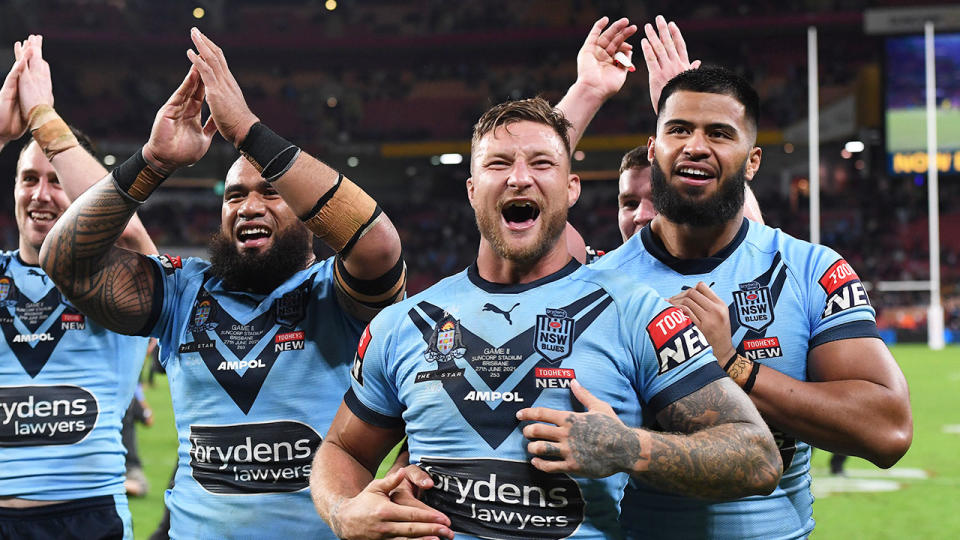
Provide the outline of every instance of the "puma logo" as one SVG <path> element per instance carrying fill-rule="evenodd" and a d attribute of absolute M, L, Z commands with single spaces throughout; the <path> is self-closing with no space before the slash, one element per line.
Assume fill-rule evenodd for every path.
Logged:
<path fill-rule="evenodd" d="M 45 285 L 46 283 L 47 276 L 43 273 L 35 269 L 31 268 L 27 270 L 27 275 L 31 275 L 40 277 L 42 280 Z"/>
<path fill-rule="evenodd" d="M 497 313 L 503 315 L 508 323 L 512 326 L 512 321 L 510 317 L 510 312 L 518 306 L 519 306 L 519 303 L 515 303 L 513 307 L 506 311 L 504 311 L 498 307 L 490 303 L 486 303 L 482 309 L 482 311 L 488 311 Z"/>

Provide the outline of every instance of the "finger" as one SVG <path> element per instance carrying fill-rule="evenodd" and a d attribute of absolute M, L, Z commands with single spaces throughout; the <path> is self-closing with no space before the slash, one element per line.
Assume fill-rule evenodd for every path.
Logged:
<path fill-rule="evenodd" d="M 609 20 L 608 16 L 604 16 L 597 20 L 594 24 L 589 33 L 585 41 L 585 45 L 593 43 L 596 43 L 604 28 L 608 24 Z"/>
<path fill-rule="evenodd" d="M 380 534 L 387 538 L 397 538 L 404 539 L 434 537 L 443 537 L 450 538 L 452 534 L 451 530 L 443 525 L 428 522 L 424 523 L 416 522 L 388 522 L 382 523 L 382 527 L 378 527 Z"/>
<path fill-rule="evenodd" d="M 645 38 L 641 40 L 641 50 L 643 54 L 645 62 L 648 72 L 652 74 L 660 71 L 659 61 L 648 39 Z"/>
<path fill-rule="evenodd" d="M 569 460 L 548 460 L 537 457 L 531 459 L 531 465 L 537 469 L 549 473 L 575 473 L 579 470 L 574 462 Z"/>
<path fill-rule="evenodd" d="M 379 516 L 385 521 L 399 522 L 407 524 L 421 524 L 430 526 L 432 528 L 423 530 L 413 536 L 418 536 L 430 534 L 438 534 L 437 526 L 445 526 L 450 524 L 449 518 L 443 513 L 429 507 L 425 509 L 412 506 L 401 505 L 392 502 L 383 508 L 383 513 Z"/>
<path fill-rule="evenodd" d="M 15 41 L 14 44 L 14 48 L 15 60 L 20 60 L 23 52 L 23 47 L 20 42 L 21 41 Z"/>
<path fill-rule="evenodd" d="M 626 18 L 621 18 L 614 22 L 606 29 L 602 32 L 597 41 L 597 44 L 608 52 L 612 56 L 616 51 L 620 44 L 616 42 L 621 31 L 629 25 L 629 20 Z"/>
<path fill-rule="evenodd" d="M 599 408 L 607 409 L 610 406 L 605 402 L 597 398 L 582 385 L 577 379 L 573 379 L 571 383 L 571 388 L 572 392 L 579 402 L 583 404 L 588 410 L 593 410 Z"/>
<path fill-rule="evenodd" d="M 527 451 L 532 455 L 546 459 L 558 460 L 563 459 L 565 455 L 562 447 L 557 443 L 549 441 L 534 441 L 527 444 Z"/>
<path fill-rule="evenodd" d="M 43 35 L 36 35 L 34 43 L 35 43 L 36 56 L 39 60 L 43 61 L 42 53 Z"/>
<path fill-rule="evenodd" d="M 200 31 L 197 30 L 198 35 L 204 42 L 212 55 L 211 61 L 213 65 L 218 71 L 220 73 L 228 69 L 224 53 L 222 49 L 218 46 L 208 37 Z"/>
<path fill-rule="evenodd" d="M 207 119 L 203 127 L 203 135 L 208 138 L 212 138 L 217 131 L 217 127 L 213 117 L 211 114 Z"/>
<path fill-rule="evenodd" d="M 696 60 L 692 62 L 690 66 L 690 69 L 698 69 L 701 65 L 701 60 Z"/>
<path fill-rule="evenodd" d="M 382 492 L 386 494 L 399 486 L 404 481 L 405 477 L 402 470 L 396 470 L 382 478 L 370 482 L 365 490 L 370 491 Z"/>
<path fill-rule="evenodd" d="M 689 64 L 689 60 L 687 48 L 683 37 L 677 25 L 672 21 L 668 24 L 669 34 L 675 45 L 676 51 L 681 62 L 685 64 Z"/>
<path fill-rule="evenodd" d="M 11 69 L 6 76 L 3 83 L 1 92 L 6 93 L 16 91 L 20 74 L 23 68 L 23 61 L 17 60 L 11 68 Z"/>
<path fill-rule="evenodd" d="M 401 470 L 408 481 L 417 486 L 423 489 L 429 489 L 433 487 L 434 483 L 431 476 L 417 465 L 409 465 L 401 469 Z"/>
<path fill-rule="evenodd" d="M 644 27 L 645 34 L 654 53 L 660 63 L 666 62 L 669 58 L 669 56 L 665 50 L 662 42 L 654 29 L 654 27 L 648 23 Z"/>
<path fill-rule="evenodd" d="M 697 327 L 701 327 L 701 321 L 699 317 L 690 307 L 686 305 L 678 304 L 677 306 Z"/>
<path fill-rule="evenodd" d="M 726 308 L 726 304 L 722 300 L 706 283 L 701 281 L 697 285 L 695 288 L 698 292 L 702 294 L 710 301 L 715 304 L 723 304 Z"/>
<path fill-rule="evenodd" d="M 530 440 L 538 440 L 559 441 L 564 437 L 565 431 L 563 428 L 542 423 L 531 423 L 524 427 L 522 431 L 523 436 Z"/>
<path fill-rule="evenodd" d="M 521 421 L 530 421 L 551 423 L 559 426 L 564 422 L 566 417 L 570 415 L 571 411 L 563 411 L 541 407 L 520 409 L 516 415 L 517 419 Z"/>
<path fill-rule="evenodd" d="M 664 17 L 658 15 L 655 20 L 658 34 L 663 45 L 665 51 L 671 61 L 677 61 L 678 59 L 675 46 L 665 19 Z"/>

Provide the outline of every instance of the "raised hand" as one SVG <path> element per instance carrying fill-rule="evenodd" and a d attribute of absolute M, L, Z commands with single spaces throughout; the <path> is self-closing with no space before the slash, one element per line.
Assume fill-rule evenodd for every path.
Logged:
<path fill-rule="evenodd" d="M 655 20 L 657 31 L 649 23 L 644 26 L 645 38 L 641 40 L 641 46 L 648 72 L 650 97 L 654 112 L 658 113 L 658 103 L 663 87 L 674 77 L 680 73 L 690 69 L 697 69 L 701 63 L 700 59 L 690 63 L 685 42 L 676 24 L 672 22 L 668 23 L 662 16 L 657 16 Z"/>
<path fill-rule="evenodd" d="M 15 45 L 15 53 L 24 63 L 23 69 L 18 81 L 18 90 L 20 110 L 23 118 L 29 120 L 29 113 L 38 105 L 44 105 L 53 106 L 54 102 L 49 64 L 43 59 L 42 52 L 43 37 L 39 35 L 30 35 L 18 52 Z"/>
<path fill-rule="evenodd" d="M 206 99 L 216 126 L 222 136 L 237 148 L 246 136 L 251 126 L 260 120 L 251 111 L 246 103 L 239 85 L 230 70 L 222 50 L 196 28 L 191 29 L 191 38 L 198 51 L 188 50 L 187 55 L 189 59 L 198 70 L 206 88 Z"/>
<path fill-rule="evenodd" d="M 535 422 L 523 427 L 523 435 L 530 440 L 526 450 L 535 456 L 530 463 L 536 468 L 547 473 L 568 473 L 593 478 L 603 478 L 619 472 L 629 472 L 638 460 L 643 459 L 643 450 L 649 455 L 649 449 L 642 449 L 639 435 L 617 418 L 611 406 L 593 395 L 576 380 L 570 384 L 574 396 L 587 408 L 587 412 L 577 413 L 540 407 L 523 409 L 517 412 L 518 420 Z"/>
<path fill-rule="evenodd" d="M 150 139 L 143 148 L 143 156 L 149 164 L 160 172 L 168 175 L 178 168 L 194 164 L 204 156 L 210 146 L 216 127 L 211 116 L 204 125 L 201 121 L 201 113 L 205 89 L 196 66 L 192 66 L 181 84 L 157 113 L 151 132 Z"/>
<path fill-rule="evenodd" d="M 17 41 L 14 45 L 16 60 L 6 76 L 0 89 L 0 149 L 8 142 L 19 138 L 25 133 L 27 125 L 21 113 L 18 97 L 18 82 L 25 64 L 21 57 L 21 43 Z"/>
<path fill-rule="evenodd" d="M 422 478 L 414 471 L 407 471 L 413 465 L 393 472 L 382 479 L 372 481 L 367 487 L 353 498 L 344 499 L 330 511 L 330 526 L 339 538 L 348 539 L 423 538 L 453 538 L 455 534 L 449 529 L 450 521 L 445 515 L 417 501 L 418 505 L 411 505 L 391 500 L 391 494 L 403 489 L 403 485 L 411 477 L 422 486 Z M 408 495 L 398 495 L 402 500 Z"/>
<path fill-rule="evenodd" d="M 577 83 L 588 87 L 604 100 L 618 92 L 625 82 L 628 70 L 613 59 L 617 52 L 623 52 L 628 58 L 632 57 L 632 45 L 625 41 L 638 31 L 637 26 L 629 23 L 628 19 L 622 18 L 607 26 L 609 18 L 604 16 L 595 23 L 577 55 Z"/>
<path fill-rule="evenodd" d="M 718 361 L 723 362 L 732 357 L 735 350 L 732 344 L 728 305 L 704 282 L 699 282 L 696 286 L 685 290 L 669 299 L 670 303 L 680 308 L 694 323 L 703 333 L 711 346 Z"/>

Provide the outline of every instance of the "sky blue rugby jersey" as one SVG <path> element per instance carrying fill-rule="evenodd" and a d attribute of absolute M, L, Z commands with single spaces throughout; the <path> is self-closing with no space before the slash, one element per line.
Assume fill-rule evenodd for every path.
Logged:
<path fill-rule="evenodd" d="M 147 346 L 147 338 L 125 336 L 110 332 L 82 314 L 67 302 L 41 268 L 23 263 L 17 251 L 0 253 L 0 327 L 4 333 L 0 345 L 0 495 L 41 500 L 65 500 L 107 495 L 124 496 L 125 450 L 121 442 L 121 420 L 132 398 Z"/>
<path fill-rule="evenodd" d="M 592 267 L 618 270 L 668 298 L 703 281 L 729 305 L 732 340 L 741 355 L 800 380 L 807 380 L 807 352 L 818 345 L 841 339 L 878 336 L 873 308 L 855 271 L 832 249 L 802 241 L 777 230 L 745 219 L 735 239 L 712 258 L 682 260 L 672 257 L 647 226 L 616 250 L 604 255 Z M 786 468 L 778 488 L 769 496 L 745 498 L 737 501 L 713 504 L 664 494 L 635 483 L 628 487 L 624 500 L 623 526 L 633 538 L 704 538 L 757 539 L 796 538 L 808 535 L 813 528 L 809 467 L 811 447 L 771 426 Z"/>
<path fill-rule="evenodd" d="M 319 262 L 293 275 L 268 296 L 224 290 L 220 280 L 208 274 L 209 263 L 199 259 L 181 259 L 164 255 L 157 259 L 157 275 L 162 277 L 162 309 L 151 334 L 161 339 L 161 360 L 168 373 L 179 440 L 179 465 L 173 490 L 167 493 L 166 502 L 171 511 L 171 538 L 336 538 L 313 508 L 308 489 L 311 461 L 349 385 L 349 370 L 364 324 L 344 312 L 337 303 L 333 276 L 334 258 Z"/>
<path fill-rule="evenodd" d="M 655 412 L 723 376 L 702 333 L 679 310 L 670 306 L 652 291 L 609 272 L 598 272 L 573 261 L 557 273 L 525 285 L 493 284 L 480 278 L 475 265 L 380 313 L 365 331 L 354 362 L 352 386 L 344 401 L 359 418 L 379 426 L 405 425 L 412 460 L 432 475 L 437 486 L 426 493 L 423 501 L 449 516 L 458 538 L 493 538 L 504 539 L 615 538 L 619 536 L 618 511 L 626 474 L 593 480 L 534 470 L 515 414 L 520 408 L 540 406 L 564 410 L 583 410 L 568 387 L 574 376 L 597 397 L 609 403 L 625 423 L 638 425 L 643 411 Z"/>

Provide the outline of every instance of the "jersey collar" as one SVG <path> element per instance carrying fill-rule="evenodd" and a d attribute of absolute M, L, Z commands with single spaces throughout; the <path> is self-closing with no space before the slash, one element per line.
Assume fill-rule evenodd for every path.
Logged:
<path fill-rule="evenodd" d="M 518 284 L 506 284 L 489 282 L 480 276 L 476 262 L 472 263 L 467 271 L 468 278 L 474 285 L 486 292 L 504 294 L 520 293 L 563 278 L 577 270 L 582 265 L 575 259 L 572 258 L 563 268 L 552 274 L 528 283 Z"/>
<path fill-rule="evenodd" d="M 670 254 L 666 249 L 660 238 L 654 235 L 649 225 L 640 230 L 641 240 L 645 249 L 662 263 L 678 273 L 684 275 L 690 275 L 703 274 L 711 272 L 737 249 L 746 238 L 749 227 L 749 221 L 744 217 L 742 224 L 733 240 L 727 245 L 712 256 L 694 259 L 679 259 Z"/>

